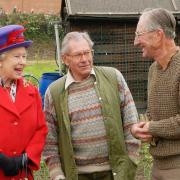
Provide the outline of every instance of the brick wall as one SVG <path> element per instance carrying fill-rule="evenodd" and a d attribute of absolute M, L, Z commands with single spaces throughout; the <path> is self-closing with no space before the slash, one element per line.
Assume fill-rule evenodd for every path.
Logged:
<path fill-rule="evenodd" d="M 59 14 L 60 12 L 61 4 L 61 0 L 0 0 L 0 8 L 1 8 L 7 13 L 11 13 L 13 10 L 15 6 L 18 12 L 19 11 L 27 13 L 34 11 L 32 12 L 37 13 L 54 14 Z"/>

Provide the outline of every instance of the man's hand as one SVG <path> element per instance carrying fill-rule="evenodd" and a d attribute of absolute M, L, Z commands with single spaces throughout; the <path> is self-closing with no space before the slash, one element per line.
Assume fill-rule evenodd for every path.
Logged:
<path fill-rule="evenodd" d="M 152 136 L 149 131 L 149 123 L 151 122 L 138 122 L 140 123 L 133 124 L 131 128 L 131 132 L 134 137 L 141 140 L 141 141 L 146 142 L 150 142 L 152 140 Z"/>

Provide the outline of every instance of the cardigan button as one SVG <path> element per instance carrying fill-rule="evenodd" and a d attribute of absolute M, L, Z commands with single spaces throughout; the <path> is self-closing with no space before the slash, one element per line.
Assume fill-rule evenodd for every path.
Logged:
<path fill-rule="evenodd" d="M 17 126 L 19 124 L 17 123 L 19 122 L 15 121 L 14 120 L 13 125 Z"/>
<path fill-rule="evenodd" d="M 113 175 L 114 176 L 116 176 L 118 174 L 114 172 Z"/>
<path fill-rule="evenodd" d="M 13 155 L 16 155 L 18 153 L 15 151 L 13 151 Z"/>

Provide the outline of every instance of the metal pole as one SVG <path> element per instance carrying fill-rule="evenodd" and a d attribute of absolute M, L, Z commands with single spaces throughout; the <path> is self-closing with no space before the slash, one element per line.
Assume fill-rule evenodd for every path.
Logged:
<path fill-rule="evenodd" d="M 54 25 L 55 32 L 56 42 L 56 51 L 57 55 L 56 53 L 57 62 L 59 66 L 58 65 L 59 69 L 59 74 L 62 75 L 62 68 L 61 70 L 62 66 L 62 65 L 60 53 L 60 46 L 59 31 L 59 25 L 60 24 L 56 23 Z"/>

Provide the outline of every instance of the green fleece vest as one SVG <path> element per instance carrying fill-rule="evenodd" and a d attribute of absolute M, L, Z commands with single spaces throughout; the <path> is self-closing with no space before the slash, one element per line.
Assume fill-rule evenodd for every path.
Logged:
<path fill-rule="evenodd" d="M 136 165 L 130 160 L 126 150 L 124 139 L 123 128 L 120 109 L 120 101 L 118 89 L 118 84 L 116 76 L 115 69 L 107 67 L 94 67 L 97 83 L 95 87 L 97 95 L 102 98 L 101 103 L 105 126 L 108 139 L 109 139 L 108 144 L 109 156 L 110 164 L 112 169 L 114 180 L 133 180 L 135 175 Z M 67 100 L 68 92 L 64 87 L 66 76 L 64 76 L 56 81 L 49 86 L 55 106 L 55 109 L 58 121 L 59 147 L 60 155 L 60 159 L 62 166 L 63 171 L 65 174 L 66 180 L 78 180 L 78 174 L 75 162 L 73 155 L 73 149 L 71 141 L 71 135 L 70 120 L 68 114 L 68 107 Z"/>

